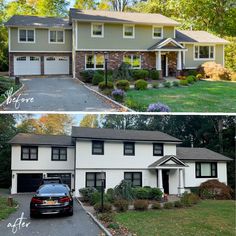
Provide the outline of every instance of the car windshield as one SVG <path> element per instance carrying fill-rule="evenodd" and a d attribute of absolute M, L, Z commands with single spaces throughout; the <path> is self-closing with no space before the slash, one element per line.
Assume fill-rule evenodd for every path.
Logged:
<path fill-rule="evenodd" d="M 68 189 L 63 185 L 44 185 L 46 186 L 42 186 L 38 191 L 39 194 L 57 193 L 61 193 L 66 194 L 68 193 Z"/>

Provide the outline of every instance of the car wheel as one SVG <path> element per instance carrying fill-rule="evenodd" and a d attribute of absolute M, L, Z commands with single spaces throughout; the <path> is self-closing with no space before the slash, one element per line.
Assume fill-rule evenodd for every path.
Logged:
<path fill-rule="evenodd" d="M 35 214 L 34 215 L 31 211 L 30 214 L 30 218 L 35 218 L 36 217 Z"/>

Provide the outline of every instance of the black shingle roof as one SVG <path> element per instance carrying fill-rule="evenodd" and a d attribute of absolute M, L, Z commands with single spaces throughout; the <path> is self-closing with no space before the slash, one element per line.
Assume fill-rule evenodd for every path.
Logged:
<path fill-rule="evenodd" d="M 72 137 L 83 139 L 94 139 L 113 140 L 117 140 L 138 141 L 155 141 L 177 142 L 179 143 L 182 141 L 180 140 L 163 132 L 155 131 L 133 130 L 122 130 L 114 129 L 94 128 L 90 128 L 72 127 Z"/>
<path fill-rule="evenodd" d="M 69 19 L 65 18 L 51 17 L 43 17 L 33 16 L 17 15 L 13 15 L 5 24 L 5 26 L 9 27 L 10 26 L 20 26 L 27 27 L 25 26 L 34 27 L 46 27 L 67 28 L 71 28 L 71 26 L 69 23 Z"/>
<path fill-rule="evenodd" d="M 36 145 L 52 145 L 69 146 L 73 146 L 72 140 L 71 136 L 61 135 L 43 135 L 24 133 L 20 133 L 15 136 L 8 142 L 11 144 L 17 144 Z"/>
<path fill-rule="evenodd" d="M 227 157 L 223 155 L 210 150 L 206 148 L 191 148 L 177 147 L 177 152 L 176 156 L 181 160 L 194 160 L 213 161 L 231 161 L 232 159 Z"/>

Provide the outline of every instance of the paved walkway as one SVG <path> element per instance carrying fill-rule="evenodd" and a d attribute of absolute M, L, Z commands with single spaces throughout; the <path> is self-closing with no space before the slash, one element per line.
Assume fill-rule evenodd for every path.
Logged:
<path fill-rule="evenodd" d="M 5 236 L 14 236 L 12 235 L 21 236 L 93 236 L 104 235 L 98 227 L 86 213 L 78 203 L 74 200 L 74 216 L 50 216 L 48 215 L 40 218 L 30 219 L 29 212 L 29 208 L 30 202 L 32 195 L 28 194 L 22 194 L 12 196 L 17 200 L 20 205 L 18 210 L 14 213 L 7 219 L 3 221 L 0 221 L 0 235 Z M 21 222 L 21 225 L 16 228 L 15 227 L 16 231 L 15 235 L 12 231 L 12 228 L 6 226 L 9 224 L 19 223 L 19 219 L 16 223 L 17 218 L 21 218 L 22 212 L 25 219 Z M 27 227 L 23 227 L 23 222 L 25 222 L 25 224 L 30 223 Z"/>
<path fill-rule="evenodd" d="M 99 111 L 103 112 L 108 111 L 118 111 L 104 100 L 86 88 L 77 80 L 67 76 L 62 76 L 60 77 L 53 77 L 31 78 L 22 78 L 21 80 L 25 86 L 23 91 L 22 91 L 14 97 L 19 98 L 20 102 L 18 103 L 19 107 L 15 107 L 16 103 L 12 103 L 4 106 L 3 110 L 10 111 L 88 111 L 86 112 L 95 111 Z M 33 102 L 29 101 L 27 102 L 22 100 L 29 99 L 33 98 Z"/>

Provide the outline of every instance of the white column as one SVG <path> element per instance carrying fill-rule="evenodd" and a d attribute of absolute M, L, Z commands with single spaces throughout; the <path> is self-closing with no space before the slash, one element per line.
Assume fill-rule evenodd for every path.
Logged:
<path fill-rule="evenodd" d="M 178 71 L 182 70 L 182 64 L 181 55 L 181 51 L 178 51 L 177 56 L 177 69 Z"/>
<path fill-rule="evenodd" d="M 156 70 L 161 71 L 162 70 L 161 59 L 161 53 L 162 52 L 158 51 L 156 53 Z"/>
<path fill-rule="evenodd" d="M 162 170 L 163 169 L 158 169 L 158 188 L 164 193 L 163 185 Z"/>
<path fill-rule="evenodd" d="M 178 190 L 179 194 L 180 196 L 183 192 L 184 193 L 183 177 L 183 169 L 179 169 L 179 189 L 178 187 L 179 191 Z"/>

